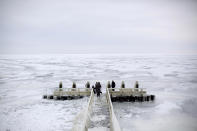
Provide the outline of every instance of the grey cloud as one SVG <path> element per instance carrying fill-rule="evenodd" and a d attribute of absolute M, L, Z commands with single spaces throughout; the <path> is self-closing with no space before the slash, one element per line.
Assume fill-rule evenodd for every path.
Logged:
<path fill-rule="evenodd" d="M 140 1 L 135 0 L 129 1 L 123 1 L 119 0 L 113 1 L 100 1 L 96 0 L 92 1 L 78 1 L 74 0 L 70 1 L 58 0 L 18 0 L 1 0 L 0 25 L 0 53 L 83 53 L 133 53 L 131 52 L 140 53 L 153 53 L 168 52 L 172 53 L 197 52 L 190 47 L 196 47 L 197 22 L 196 9 L 197 4 L 196 1 L 176 0 L 169 1 L 159 0 L 160 1 L 152 0 L 148 1 L 144 0 Z"/>

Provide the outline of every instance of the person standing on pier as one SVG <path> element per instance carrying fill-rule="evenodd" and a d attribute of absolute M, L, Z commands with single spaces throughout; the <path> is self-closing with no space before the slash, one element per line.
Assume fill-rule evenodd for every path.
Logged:
<path fill-rule="evenodd" d="M 111 88 L 115 88 L 116 85 L 114 81 L 112 80 L 111 86 L 113 87 Z M 114 89 L 111 90 L 114 91 Z"/>
<path fill-rule="evenodd" d="M 94 85 L 92 85 L 92 88 L 95 95 L 96 93 L 96 89 Z"/>
<path fill-rule="evenodd" d="M 96 88 L 97 97 L 100 97 L 101 92 L 102 94 L 101 90 L 101 86 L 100 82 L 96 82 L 95 88 Z"/>

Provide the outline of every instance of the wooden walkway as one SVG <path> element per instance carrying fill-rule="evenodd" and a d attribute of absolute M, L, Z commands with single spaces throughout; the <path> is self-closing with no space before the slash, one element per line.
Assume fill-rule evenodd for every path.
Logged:
<path fill-rule="evenodd" d="M 100 98 L 95 95 L 94 101 L 92 107 L 92 112 L 90 118 L 90 122 L 88 130 L 91 131 L 110 131 L 110 122 L 109 105 L 107 104 L 106 95 L 107 94 L 101 94 Z"/>

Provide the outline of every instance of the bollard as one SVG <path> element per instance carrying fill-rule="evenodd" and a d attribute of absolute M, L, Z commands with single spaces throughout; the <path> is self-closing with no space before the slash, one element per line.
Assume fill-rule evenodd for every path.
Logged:
<path fill-rule="evenodd" d="M 61 89 L 63 86 L 62 82 L 59 83 L 59 88 Z"/>
<path fill-rule="evenodd" d="M 136 81 L 134 89 L 135 88 L 139 88 L 139 86 L 138 81 Z"/>
<path fill-rule="evenodd" d="M 85 86 L 86 88 L 90 88 L 90 82 L 88 80 Z"/>
<path fill-rule="evenodd" d="M 73 82 L 72 88 L 76 88 L 76 84 L 77 83 Z"/>
<path fill-rule="evenodd" d="M 109 82 L 108 80 L 107 87 L 107 88 L 111 88 L 110 80 Z"/>
<path fill-rule="evenodd" d="M 76 86 L 76 84 L 77 83 L 73 82 L 72 87 L 73 88 L 72 91 L 76 91 L 76 88 L 75 90 Z"/>
<path fill-rule="evenodd" d="M 121 86 L 121 88 L 125 88 L 125 84 L 124 81 L 122 81 Z"/>

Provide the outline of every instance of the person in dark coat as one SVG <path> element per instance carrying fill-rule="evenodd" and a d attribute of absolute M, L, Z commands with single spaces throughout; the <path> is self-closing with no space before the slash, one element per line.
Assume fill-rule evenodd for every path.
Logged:
<path fill-rule="evenodd" d="M 102 93 L 101 88 L 102 87 L 100 83 L 101 82 L 98 82 L 99 92 Z"/>
<path fill-rule="evenodd" d="M 96 88 L 97 97 L 100 97 L 101 92 L 102 94 L 101 90 L 101 86 L 100 82 L 96 82 L 96 86 L 95 84 Z"/>
<path fill-rule="evenodd" d="M 96 94 L 96 89 L 94 85 L 92 87 L 94 94 Z"/>
<path fill-rule="evenodd" d="M 116 85 L 114 81 L 112 80 L 111 86 L 113 87 L 111 88 L 115 88 Z M 114 91 L 114 89 L 111 90 Z"/>
<path fill-rule="evenodd" d="M 98 89 L 98 82 L 96 82 L 95 85 L 94 89 L 95 87 L 95 92 L 97 95 L 97 89 L 98 91 L 97 87 Z"/>

